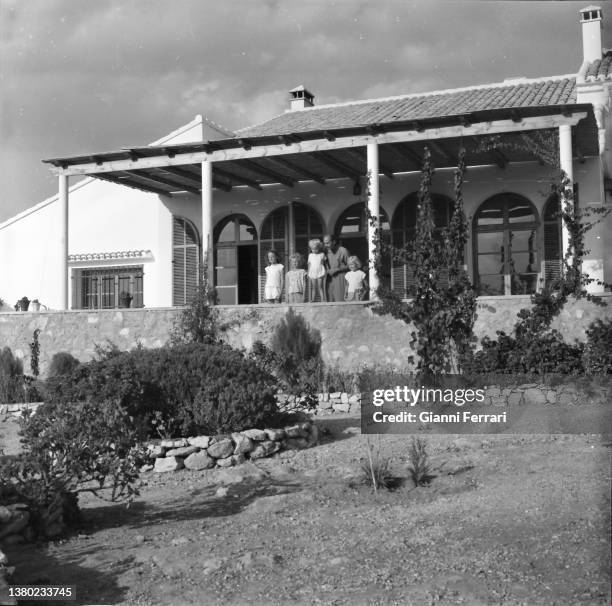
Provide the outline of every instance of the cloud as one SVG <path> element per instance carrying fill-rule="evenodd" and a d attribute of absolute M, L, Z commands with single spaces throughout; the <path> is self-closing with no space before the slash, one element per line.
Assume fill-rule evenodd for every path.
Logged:
<path fill-rule="evenodd" d="M 42 177 L 40 159 L 115 149 L 125 145 L 146 144 L 186 123 L 198 112 L 233 130 L 262 121 L 285 110 L 288 106 L 287 91 L 300 83 L 308 87 L 318 104 L 431 90 L 500 80 L 513 75 L 532 76 L 573 72 L 579 68 L 581 48 L 578 10 L 585 2 L 443 2 L 432 0 L 390 0 L 375 2 L 340 0 L 279 1 L 153 0 L 126 3 L 113 0 L 0 0 L 0 142 L 3 166 L 0 188 L 0 220 L 55 192 L 55 180 Z"/>

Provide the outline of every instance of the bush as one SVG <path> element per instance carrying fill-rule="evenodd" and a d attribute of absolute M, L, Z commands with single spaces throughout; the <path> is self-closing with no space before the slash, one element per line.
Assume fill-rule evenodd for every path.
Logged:
<path fill-rule="evenodd" d="M 516 374 L 541 375 L 555 373 L 569 375 L 578 375 L 584 372 L 582 360 L 584 345 L 579 343 L 571 344 L 565 343 L 561 334 L 553 329 L 544 332 L 513 337 L 503 332 L 498 332 L 498 340 L 493 340 L 486 337 L 481 341 L 482 349 L 476 353 L 471 353 L 464 359 L 462 364 L 466 374 Z"/>
<path fill-rule="evenodd" d="M 392 475 L 390 466 L 391 462 L 390 458 L 381 456 L 380 449 L 380 436 L 375 450 L 372 446 L 368 437 L 366 444 L 367 446 L 367 460 L 362 460 L 361 471 L 361 479 L 364 484 L 370 486 L 377 492 L 379 488 L 389 490 L 397 486 L 397 479 Z"/>
<path fill-rule="evenodd" d="M 74 517 L 78 494 L 87 491 L 112 501 L 129 500 L 137 493 L 136 483 L 140 467 L 144 461 L 144 452 L 136 447 L 137 437 L 132 419 L 124 408 L 110 400 L 96 401 L 88 400 L 79 402 L 44 404 L 35 414 L 22 418 L 22 440 L 25 452 L 15 457 L 4 457 L 0 462 L 0 492 L 28 503 L 36 523 L 40 524 L 40 533 L 44 534 L 43 521 L 48 508 L 59 499 L 64 507 L 64 522 L 69 515 Z"/>
<path fill-rule="evenodd" d="M 51 359 L 48 375 L 49 378 L 62 377 L 60 376 L 70 375 L 80 363 L 73 355 L 67 352 L 56 352 Z"/>
<path fill-rule="evenodd" d="M 433 478 L 431 466 L 429 462 L 429 456 L 427 452 L 427 445 L 424 439 L 413 437 L 409 454 L 409 458 L 410 464 L 408 469 L 415 486 L 421 486 L 429 484 Z"/>
<path fill-rule="evenodd" d="M 9 347 L 5 347 L 0 350 L 0 403 L 7 403 L 22 402 L 25 396 L 24 387 L 23 365 L 21 361 L 15 357 Z"/>
<path fill-rule="evenodd" d="M 254 427 L 262 427 L 273 419 L 277 411 L 275 395 L 277 384 L 275 379 L 242 353 L 222 344 L 190 343 L 156 349 L 140 349 L 81 365 L 65 378 L 48 381 L 48 399 L 52 402 L 63 402 L 112 399 L 118 401 L 137 421 L 143 436 L 158 433 L 170 436 L 179 436 L 236 431 Z"/>
<path fill-rule="evenodd" d="M 317 406 L 317 397 L 324 375 L 324 367 L 320 356 L 321 338 L 319 331 L 312 329 L 301 315 L 296 314 L 291 308 L 276 328 L 271 341 L 271 347 L 266 346 L 260 342 L 255 343 L 250 356 L 259 366 L 279 379 L 282 391 L 288 394 L 301 396 L 298 410 L 310 410 Z"/>
<path fill-rule="evenodd" d="M 587 342 L 584 349 L 583 361 L 585 372 L 590 375 L 599 374 L 612 374 L 612 320 L 607 319 L 606 321 L 598 320 L 590 324 L 586 332 L 587 338 Z"/>

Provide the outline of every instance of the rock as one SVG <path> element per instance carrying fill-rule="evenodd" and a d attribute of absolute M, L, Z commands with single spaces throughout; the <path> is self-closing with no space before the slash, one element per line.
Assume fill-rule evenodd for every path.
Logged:
<path fill-rule="evenodd" d="M 209 574 L 218 570 L 222 568 L 224 564 L 224 558 L 208 558 L 202 562 L 203 570 L 203 574 Z"/>
<path fill-rule="evenodd" d="M 250 462 L 247 462 L 239 467 L 225 469 L 218 472 L 216 479 L 220 484 L 232 484 L 241 483 L 245 481 L 251 481 L 258 482 L 265 478 L 266 474 L 254 464 Z"/>
<path fill-rule="evenodd" d="M 532 404 L 539 404 L 537 405 L 545 404 L 547 400 L 546 395 L 540 389 L 536 388 L 529 388 L 525 390 L 524 398 L 526 402 Z"/>
<path fill-rule="evenodd" d="M 11 535 L 19 533 L 26 527 L 30 519 L 30 515 L 28 511 L 15 511 L 12 516 L 9 522 L 0 528 L 0 540 Z"/>
<path fill-rule="evenodd" d="M 234 451 L 233 452 L 235 455 L 239 454 L 243 454 L 251 452 L 255 447 L 252 440 L 248 436 L 238 433 L 233 433 L 232 438 L 235 443 Z"/>
<path fill-rule="evenodd" d="M 140 467 L 140 473 L 146 473 L 154 469 L 154 465 L 152 464 L 146 464 Z"/>
<path fill-rule="evenodd" d="M 188 438 L 188 442 L 190 446 L 195 446 L 201 449 L 205 449 L 209 446 L 211 439 L 209 436 L 197 436 Z"/>
<path fill-rule="evenodd" d="M 145 541 L 145 536 L 143 535 L 136 535 L 134 538 L 134 542 L 139 545 L 144 543 Z"/>
<path fill-rule="evenodd" d="M 200 451 L 191 454 L 191 455 L 184 459 L 184 465 L 187 469 L 194 470 L 198 470 L 209 469 L 215 466 L 215 460 L 211 457 L 204 451 Z"/>
<path fill-rule="evenodd" d="M 247 507 L 245 511 L 255 514 L 270 513 L 277 513 L 286 509 L 288 502 L 288 495 L 283 494 L 281 495 L 276 495 L 258 498 Z"/>
<path fill-rule="evenodd" d="M 332 409 L 332 403 L 328 398 L 327 400 L 319 402 L 318 407 L 321 410 L 327 410 Z"/>
<path fill-rule="evenodd" d="M 215 464 L 219 467 L 225 468 L 233 466 L 234 462 L 233 458 L 234 456 L 235 455 L 230 455 L 230 456 L 222 458 L 217 459 Z"/>
<path fill-rule="evenodd" d="M 147 453 L 150 458 L 155 458 L 162 457 L 166 454 L 166 449 L 160 445 L 152 444 L 147 445 Z"/>
<path fill-rule="evenodd" d="M 345 413 L 350 412 L 350 404 L 348 403 L 334 403 L 332 406 L 333 410 L 337 412 Z"/>
<path fill-rule="evenodd" d="M 0 506 L 0 525 L 10 521 L 12 514 L 11 510 L 4 506 Z"/>
<path fill-rule="evenodd" d="M 184 537 L 179 537 L 172 540 L 171 542 L 172 546 L 179 546 L 187 544 L 190 542 L 188 538 L 183 536 Z"/>
<path fill-rule="evenodd" d="M 217 489 L 217 490 L 215 494 L 216 497 L 222 498 L 227 496 L 229 490 L 226 486 L 222 486 Z"/>
<path fill-rule="evenodd" d="M 185 458 L 194 453 L 199 451 L 199 448 L 197 446 L 189 445 L 182 447 L 178 448 L 169 450 L 166 453 L 166 457 L 180 457 Z"/>
<path fill-rule="evenodd" d="M 161 440 L 160 447 L 169 448 L 181 448 L 189 445 L 188 440 L 184 438 L 178 439 L 169 439 Z"/>
<path fill-rule="evenodd" d="M 234 445 L 232 440 L 228 438 L 225 438 L 209 446 L 207 451 L 210 456 L 219 459 L 225 458 L 230 456 L 234 451 Z"/>
<path fill-rule="evenodd" d="M 289 450 L 296 449 L 298 450 L 307 448 L 309 444 L 307 439 L 303 438 L 290 438 L 285 441 L 285 447 Z"/>
<path fill-rule="evenodd" d="M 302 424 L 299 424 L 291 426 L 285 428 L 286 434 L 288 438 L 305 438 L 309 436 L 309 432 L 303 428 Z"/>
<path fill-rule="evenodd" d="M 266 429 L 264 430 L 267 436 L 267 439 L 274 441 L 278 441 L 283 440 L 286 436 L 285 430 L 281 428 L 282 429 Z"/>
<path fill-rule="evenodd" d="M 281 443 L 269 440 L 259 443 L 255 448 L 250 454 L 251 459 L 255 459 L 262 458 L 269 456 L 277 452 L 281 449 Z"/>
<path fill-rule="evenodd" d="M 4 553 L 0 550 L 0 566 L 7 566 L 8 564 L 8 559 Z"/>
<path fill-rule="evenodd" d="M 347 393 L 346 392 L 342 392 L 341 397 L 341 402 L 347 404 L 349 403 L 349 397 Z"/>
<path fill-rule="evenodd" d="M 184 468 L 184 459 L 177 457 L 166 457 L 162 458 L 156 458 L 155 463 L 154 471 L 159 473 L 163 472 L 174 471 Z"/>
<path fill-rule="evenodd" d="M 241 433 L 251 439 L 257 441 L 263 441 L 267 439 L 267 435 L 265 431 L 258 429 L 249 429 L 241 432 Z"/>
<path fill-rule="evenodd" d="M 243 464 L 246 460 L 246 458 L 244 454 L 240 453 L 239 454 L 235 454 L 231 456 L 233 465 L 238 465 Z"/>
<path fill-rule="evenodd" d="M 336 400 L 340 400 L 341 396 L 341 392 L 333 392 L 329 394 L 330 399 Z"/>
<path fill-rule="evenodd" d="M 344 557 L 340 556 L 341 557 L 335 557 L 330 559 L 329 561 L 329 565 L 332 566 L 339 566 L 348 565 L 351 561 L 348 557 Z"/>
<path fill-rule="evenodd" d="M 360 404 L 361 402 L 361 394 L 354 394 L 350 396 L 349 397 L 349 403 L 352 404 Z"/>

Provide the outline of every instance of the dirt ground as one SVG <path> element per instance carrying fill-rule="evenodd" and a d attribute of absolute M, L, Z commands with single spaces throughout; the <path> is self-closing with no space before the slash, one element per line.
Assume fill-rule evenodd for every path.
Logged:
<path fill-rule="evenodd" d="M 366 456 L 366 438 L 359 433 L 359 417 L 342 416 L 318 420 L 323 443 L 306 451 L 292 452 L 227 471 L 144 474 L 141 496 L 129 509 L 91 499 L 85 500 L 83 528 L 67 539 L 47 544 L 11 546 L 4 550 L 17 570 L 12 583 L 77 585 L 77 604 L 168 605 L 391 605 L 466 604 L 543 605 L 610 604 L 610 447 L 600 436 L 427 436 L 428 446 L 433 457 L 436 476 L 429 486 L 416 488 L 409 480 L 393 492 L 376 493 L 359 484 L 360 460 Z M 382 455 L 392 457 L 395 475 L 406 478 L 410 436 L 383 436 L 380 440 Z M 379 437 L 369 438 L 376 447 Z"/>

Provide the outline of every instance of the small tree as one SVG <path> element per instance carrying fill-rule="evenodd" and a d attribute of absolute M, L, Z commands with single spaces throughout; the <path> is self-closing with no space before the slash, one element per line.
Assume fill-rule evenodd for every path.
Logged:
<path fill-rule="evenodd" d="M 171 344 L 190 342 L 211 344 L 218 341 L 219 334 L 218 317 L 214 307 L 217 303 L 217 294 L 215 289 L 210 285 L 208 255 L 206 254 L 203 260 L 199 281 L 195 294 L 189 305 L 181 314 L 175 323 L 171 335 Z"/>

